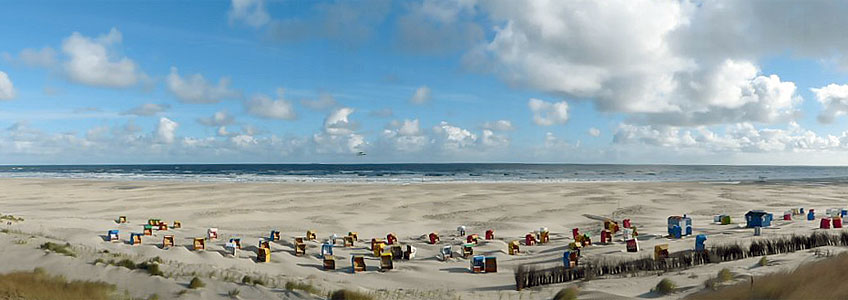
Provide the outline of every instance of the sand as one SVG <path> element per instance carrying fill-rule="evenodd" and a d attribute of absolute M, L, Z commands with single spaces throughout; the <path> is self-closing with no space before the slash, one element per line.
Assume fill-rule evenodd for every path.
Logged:
<path fill-rule="evenodd" d="M 109 181 L 42 179 L 0 179 L 0 214 L 22 217 L 25 221 L 0 225 L 7 232 L 0 235 L 0 272 L 38 268 L 73 279 L 98 280 L 112 283 L 136 298 L 156 293 L 160 298 L 201 299 L 228 298 L 227 292 L 238 288 L 242 299 L 274 298 L 291 299 L 321 298 L 304 292 L 285 291 L 286 281 L 310 283 L 324 294 L 343 287 L 378 293 L 382 297 L 418 299 L 547 299 L 564 287 L 579 285 L 583 298 L 592 299 L 659 297 L 649 291 L 662 277 L 672 278 L 682 287 L 681 292 L 664 298 L 678 298 L 701 289 L 704 281 L 722 268 L 729 268 L 740 277 L 791 269 L 802 263 L 820 258 L 812 251 L 771 257 L 771 266 L 756 267 L 757 258 L 710 265 L 659 276 L 655 274 L 628 278 L 604 278 L 516 291 L 512 271 L 518 264 L 535 263 L 554 266 L 561 263 L 562 252 L 571 240 L 572 227 L 592 234 L 596 243 L 603 223 L 585 215 L 630 219 L 639 228 L 641 253 L 627 253 L 619 235 L 614 244 L 586 247 L 582 259 L 634 259 L 651 255 L 654 244 L 669 243 L 672 251 L 694 248 L 694 236 L 674 241 L 666 238 L 666 216 L 687 214 L 693 218 L 695 233 L 708 233 L 708 243 L 729 243 L 752 238 L 753 232 L 738 225 L 713 225 L 714 214 L 730 214 L 736 223 L 744 223 L 744 213 L 751 208 L 772 211 L 779 220 L 783 211 L 795 207 L 815 208 L 822 214 L 826 208 L 845 207 L 844 183 L 807 181 L 758 183 L 454 183 L 376 184 L 271 183 L 206 183 L 151 181 Z M 439 248 L 448 244 L 459 245 L 466 239 L 455 231 L 461 225 L 482 237 L 486 229 L 495 229 L 496 240 L 481 241 L 474 252 L 498 258 L 498 273 L 470 274 L 468 259 L 457 258 L 444 262 L 435 258 Z M 396 261 L 394 270 L 378 273 L 379 261 L 370 255 L 368 242 L 372 237 L 383 238 L 390 232 L 397 234 L 401 244 L 413 244 L 419 251 L 413 261 Z M 335 247 L 337 270 L 324 272 L 319 254 L 320 243 L 332 234 L 345 235 L 350 231 L 358 231 L 360 240 L 354 248 Z M 139 262 L 159 256 L 166 278 L 124 268 L 93 263 L 95 259 L 129 258 Z M 542 227 L 551 230 L 550 244 L 522 247 L 522 255 L 508 256 L 506 244 Z M 148 218 L 158 218 L 170 224 L 178 219 L 184 227 L 144 237 L 142 245 L 128 245 L 129 232 L 141 232 Z M 778 220 L 762 234 L 766 236 L 813 232 L 819 223 L 797 219 L 789 222 Z M 273 228 L 282 232 L 282 240 L 272 244 L 272 262 L 256 264 L 254 250 L 260 237 L 267 237 Z M 37 249 L 45 240 L 71 244 L 78 257 L 69 257 Z M 307 241 L 307 256 L 293 256 L 293 237 L 304 236 L 307 230 L 316 230 L 319 241 Z M 191 237 L 203 237 L 211 226 L 219 229 L 220 239 L 208 242 L 206 251 L 191 251 Z M 236 258 L 226 254 L 223 246 L 230 237 L 241 237 L 245 249 Z M 364 255 L 369 269 L 365 273 L 351 274 L 349 256 Z M 207 288 L 180 293 L 194 275 L 207 282 Z M 245 275 L 265 280 L 265 287 L 238 284 Z M 121 242 L 106 242 L 103 237 L 109 229 L 120 229 Z M 177 247 L 159 249 L 164 235 L 175 234 Z M 439 246 L 426 243 L 426 233 L 439 232 L 442 242 Z M 119 214 L 128 217 L 128 224 L 114 223 Z"/>

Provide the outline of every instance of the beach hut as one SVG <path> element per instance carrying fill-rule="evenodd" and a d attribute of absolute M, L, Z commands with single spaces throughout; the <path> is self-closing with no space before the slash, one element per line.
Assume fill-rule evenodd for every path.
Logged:
<path fill-rule="evenodd" d="M 366 266 L 365 261 L 363 256 L 357 256 L 355 255 L 351 257 L 351 267 L 352 273 L 361 272 L 367 271 L 366 270 Z"/>
<path fill-rule="evenodd" d="M 488 273 L 496 273 L 497 271 L 497 261 L 496 257 L 492 256 L 490 256 L 485 258 L 485 272 Z"/>
<path fill-rule="evenodd" d="M 343 246 L 346 247 L 353 247 L 354 245 L 354 240 L 352 236 L 347 236 L 343 237 Z"/>
<path fill-rule="evenodd" d="M 168 229 L 168 224 L 165 222 L 160 222 L 158 225 L 158 230 L 161 231 L 167 231 Z"/>
<path fill-rule="evenodd" d="M 406 260 L 413 260 L 417 252 L 417 248 L 411 245 L 406 245 L 406 249 L 403 253 L 403 258 Z"/>
<path fill-rule="evenodd" d="M 387 233 L 386 243 L 389 245 L 394 245 L 396 242 L 397 244 L 397 236 L 393 233 L 389 233 L 388 235 Z"/>
<path fill-rule="evenodd" d="M 175 229 L 180 229 L 181 227 L 181 222 L 179 221 L 174 221 L 173 224 L 172 228 Z"/>
<path fill-rule="evenodd" d="M 654 259 L 658 261 L 661 260 L 665 259 L 669 257 L 668 244 L 658 244 L 660 245 L 655 245 L 654 250 Z"/>
<path fill-rule="evenodd" d="M 260 238 L 258 242 L 258 248 L 265 248 L 270 249 L 270 245 L 269 241 L 263 238 Z"/>
<path fill-rule="evenodd" d="M 471 243 L 478 244 L 479 242 L 479 236 L 476 234 L 471 234 L 466 237 L 466 241 L 467 243 Z"/>
<path fill-rule="evenodd" d="M 813 209 L 810 209 L 807 214 L 807 220 L 810 221 L 815 220 L 815 213 Z"/>
<path fill-rule="evenodd" d="M 227 243 L 226 243 L 224 247 L 227 254 L 232 255 L 230 256 L 237 257 L 238 255 L 238 251 L 240 248 L 235 243 L 229 242 Z"/>
<path fill-rule="evenodd" d="M 150 236 L 152 235 L 152 225 L 147 224 L 143 226 L 143 235 Z"/>
<path fill-rule="evenodd" d="M 107 233 L 107 240 L 111 242 L 114 242 L 119 240 L 119 230 L 108 230 Z"/>
<path fill-rule="evenodd" d="M 681 216 L 672 216 L 668 217 L 668 235 L 677 238 L 688 235 L 692 235 L 692 221 L 690 217 L 685 215 Z"/>
<path fill-rule="evenodd" d="M 384 241 L 380 240 L 378 242 L 374 243 L 372 239 L 372 251 L 374 256 L 376 257 L 380 257 L 384 251 L 386 244 Z"/>
<path fill-rule="evenodd" d="M 622 223 L 623 228 L 630 228 L 631 226 L 631 219 L 624 219 L 623 218 Z"/>
<path fill-rule="evenodd" d="M 204 250 L 205 248 L 205 239 L 203 238 L 194 238 L 193 246 L 194 250 Z"/>
<path fill-rule="evenodd" d="M 230 238 L 228 242 L 234 244 L 237 248 L 238 249 L 242 249 L 241 239 L 239 238 Z"/>
<path fill-rule="evenodd" d="M 842 218 L 840 217 L 836 217 L 832 219 L 832 227 L 835 228 L 842 228 Z"/>
<path fill-rule="evenodd" d="M 490 229 L 485 232 L 485 239 L 487 240 L 491 240 L 495 239 L 494 230 L 492 229 Z"/>
<path fill-rule="evenodd" d="M 126 216 L 119 216 L 117 220 L 115 221 L 120 224 L 125 223 L 127 223 L 127 219 Z"/>
<path fill-rule="evenodd" d="M 707 235 L 705 234 L 700 234 L 696 236 L 695 247 L 695 251 L 701 252 L 706 250 L 705 245 L 705 243 L 707 239 Z"/>
<path fill-rule="evenodd" d="M 752 210 L 745 214 L 746 220 L 746 228 L 761 227 L 770 227 L 772 219 L 772 214 L 766 212 L 762 210 Z"/>
<path fill-rule="evenodd" d="M 142 233 L 131 233 L 130 238 L 130 244 L 133 245 L 138 245 L 142 243 Z"/>
<path fill-rule="evenodd" d="M 449 258 L 451 258 L 453 254 L 452 253 L 452 247 L 449 245 L 445 245 L 447 246 L 443 246 L 437 256 L 440 260 L 445 261 Z"/>
<path fill-rule="evenodd" d="M 207 238 L 210 240 L 214 240 L 218 238 L 218 229 L 216 228 L 208 228 L 207 231 Z"/>
<path fill-rule="evenodd" d="M 609 229 L 603 229 L 601 232 L 601 243 L 604 244 L 611 243 L 612 241 L 612 235 Z"/>
<path fill-rule="evenodd" d="M 390 253 L 382 253 L 380 256 L 380 270 L 381 272 L 385 272 L 393 269 L 393 263 L 392 254 Z"/>
<path fill-rule="evenodd" d="M 174 242 L 174 235 L 166 235 L 163 237 L 162 248 L 171 247 L 175 245 Z"/>
<path fill-rule="evenodd" d="M 474 244 L 472 243 L 467 243 L 462 245 L 462 254 L 464 258 L 468 258 L 472 256 L 473 254 L 473 250 Z"/>
<path fill-rule="evenodd" d="M 635 238 L 630 239 L 625 242 L 626 244 L 626 251 L 629 252 L 638 252 L 639 250 L 638 240 L 634 237 Z"/>
<path fill-rule="evenodd" d="M 543 244 L 549 242 L 549 231 L 547 227 L 542 227 L 539 229 L 537 242 Z"/>
<path fill-rule="evenodd" d="M 335 259 L 333 255 L 324 255 L 323 258 L 323 266 L 324 270 L 334 270 L 335 268 Z"/>
<path fill-rule="evenodd" d="M 434 232 L 431 232 L 428 237 L 429 237 L 429 240 L 430 244 L 435 244 L 439 242 L 440 240 L 438 234 Z"/>
<path fill-rule="evenodd" d="M 327 255 L 333 255 L 333 244 L 326 243 L 321 245 L 320 256 L 323 257 Z"/>
<path fill-rule="evenodd" d="M 270 262 L 271 258 L 271 252 L 269 248 L 257 248 L 256 250 L 257 256 L 256 261 L 259 262 Z"/>
<path fill-rule="evenodd" d="M 509 255 L 516 255 L 520 252 L 519 241 L 517 240 L 512 240 L 508 245 L 508 251 Z"/>
<path fill-rule="evenodd" d="M 358 239 L 358 232 L 349 232 L 348 235 L 350 237 L 355 241 L 359 240 Z"/>
<path fill-rule="evenodd" d="M 306 247 L 306 245 L 304 241 L 304 237 L 296 237 L 295 240 L 295 256 L 300 256 L 305 255 Z"/>
<path fill-rule="evenodd" d="M 306 237 L 305 235 L 306 240 L 316 240 L 317 238 L 317 233 L 313 230 L 308 230 L 306 233 Z"/>
<path fill-rule="evenodd" d="M 404 253 L 403 248 L 401 245 L 395 244 L 396 245 L 392 245 L 390 249 L 390 253 L 392 254 L 393 259 L 398 260 L 403 259 L 404 257 Z"/>
<path fill-rule="evenodd" d="M 535 245 L 536 243 L 536 239 L 534 234 L 530 233 L 529 233 L 525 235 L 525 245 L 530 246 Z"/>
<path fill-rule="evenodd" d="M 276 241 L 280 240 L 280 231 L 276 230 L 272 230 L 270 231 L 269 240 L 272 241 Z"/>
<path fill-rule="evenodd" d="M 466 234 L 466 226 L 460 226 L 456 228 L 459 235 L 460 236 L 465 236 Z"/>
<path fill-rule="evenodd" d="M 830 229 L 831 227 L 831 219 L 829 218 L 822 218 L 820 224 L 820 229 Z"/>
<path fill-rule="evenodd" d="M 480 273 L 484 272 L 485 268 L 485 256 L 479 255 L 475 256 L 473 256 L 470 261 L 470 271 L 473 273 Z"/>

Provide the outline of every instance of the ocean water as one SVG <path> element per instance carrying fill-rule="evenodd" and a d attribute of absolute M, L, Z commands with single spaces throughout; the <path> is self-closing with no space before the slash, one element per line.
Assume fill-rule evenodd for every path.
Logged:
<path fill-rule="evenodd" d="M 798 180 L 827 178 L 834 179 L 848 179 L 848 167 L 786 166 L 730 166 L 708 165 L 616 165 L 594 164 L 207 164 L 182 164 L 164 165 L 69 165 L 47 166 L 0 166 L 0 178 L 67 178 L 121 180 L 229 181 L 236 182 L 385 182 L 394 183 L 429 182 L 555 182 L 588 181 L 612 182 L 629 181 L 719 181 Z"/>

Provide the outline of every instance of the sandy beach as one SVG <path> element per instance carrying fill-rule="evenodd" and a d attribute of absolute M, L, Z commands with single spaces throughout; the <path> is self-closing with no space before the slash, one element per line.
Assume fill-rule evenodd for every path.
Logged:
<path fill-rule="evenodd" d="M 343 288 L 382 293 L 388 299 L 547 299 L 564 287 L 578 285 L 583 299 L 658 297 L 649 291 L 662 278 L 673 278 L 684 290 L 667 298 L 679 298 L 701 289 L 704 281 L 722 268 L 728 268 L 740 277 L 791 269 L 802 263 L 820 258 L 811 250 L 771 257 L 772 265 L 757 268 L 755 258 L 705 266 L 659 276 L 655 274 L 626 278 L 604 278 L 516 291 L 513 270 L 518 264 L 558 265 L 571 238 L 572 227 L 591 234 L 596 244 L 603 223 L 586 215 L 630 220 L 638 227 L 641 252 L 627 253 L 619 235 L 612 244 L 585 247 L 582 260 L 601 259 L 634 259 L 649 256 L 654 245 L 668 242 L 671 251 L 694 248 L 694 236 L 673 240 L 665 237 L 667 216 L 686 214 L 693 218 L 693 232 L 708 234 L 707 244 L 730 243 L 753 237 L 753 231 L 744 227 L 744 213 L 752 209 L 764 209 L 775 214 L 774 226 L 763 230 L 763 237 L 813 232 L 818 224 L 798 218 L 792 221 L 779 220 L 785 210 L 798 207 L 813 208 L 822 213 L 827 208 L 845 207 L 844 183 L 808 181 L 756 183 L 647 182 L 567 183 L 430 183 L 408 184 L 238 183 L 202 183 L 163 181 L 108 181 L 43 179 L 0 179 L 0 214 L 21 217 L 25 220 L 0 226 L 5 231 L 0 236 L 0 272 L 41 268 L 68 278 L 110 282 L 134 297 L 147 297 L 155 293 L 164 299 L 206 299 L 227 298 L 227 291 L 238 288 L 243 299 L 267 298 L 300 299 L 320 298 L 331 291 Z M 455 231 L 461 225 L 482 237 L 485 231 L 493 228 L 496 239 L 482 241 L 473 251 L 498 259 L 498 273 L 471 274 L 468 259 L 454 258 L 444 262 L 435 258 L 441 246 L 452 244 L 455 250 L 466 240 Z M 370 238 L 384 238 L 394 232 L 402 245 L 410 244 L 418 248 L 416 259 L 395 261 L 393 271 L 378 272 L 379 262 L 368 249 Z M 360 233 L 354 248 L 334 247 L 337 270 L 323 271 L 319 251 L 321 242 L 333 234 L 344 236 L 351 230 Z M 165 278 L 141 272 L 94 262 L 98 259 L 128 258 L 139 262 L 159 256 Z M 507 243 L 542 227 L 548 227 L 552 240 L 545 245 L 522 246 L 523 254 L 512 256 L 507 254 Z M 181 221 L 183 228 L 155 231 L 138 246 L 126 243 L 131 232 L 139 232 L 150 217 L 166 222 Z M 282 240 L 271 243 L 271 263 L 255 263 L 257 241 L 274 229 L 281 231 Z M 318 241 L 308 241 L 306 256 L 295 256 L 292 245 L 294 237 L 304 236 L 307 230 L 316 230 Z M 78 256 L 70 257 L 37 249 L 45 241 L 69 243 Z M 192 251 L 192 238 L 205 236 L 209 227 L 219 228 L 219 239 L 208 242 L 206 251 Z M 236 258 L 226 255 L 223 246 L 230 237 L 241 237 L 244 248 Z M 310 283 L 323 292 L 318 295 L 284 289 L 288 281 Z M 350 255 L 364 255 L 368 271 L 354 274 L 350 271 Z M 194 275 L 207 281 L 207 288 L 181 293 Z M 735 224 L 721 225 L 712 223 L 714 214 L 730 214 Z M 106 242 L 103 237 L 109 229 L 119 229 L 121 242 Z M 240 285 L 244 275 L 263 279 L 265 286 Z M 163 235 L 174 234 L 176 246 L 161 250 Z M 427 244 L 426 234 L 437 231 L 442 238 L 439 245 Z M 127 216 L 127 224 L 116 224 L 116 217 Z"/>

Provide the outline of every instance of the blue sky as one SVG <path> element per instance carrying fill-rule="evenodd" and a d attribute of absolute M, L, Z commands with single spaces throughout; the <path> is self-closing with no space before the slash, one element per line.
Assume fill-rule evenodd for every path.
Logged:
<path fill-rule="evenodd" d="M 500 162 L 762 164 L 846 164 L 848 160 L 840 156 L 848 147 L 844 114 L 848 111 L 848 89 L 842 52 L 848 40 L 837 33 L 846 4 L 822 2 L 799 11 L 797 4 L 742 1 L 707 3 L 684 1 L 415 1 L 407 2 L 373 1 L 339 2 L 238 0 L 191 2 L 185 1 L 123 2 L 25 1 L 3 3 L 0 22 L 0 164 L 103 163 L 352 162 Z"/>

